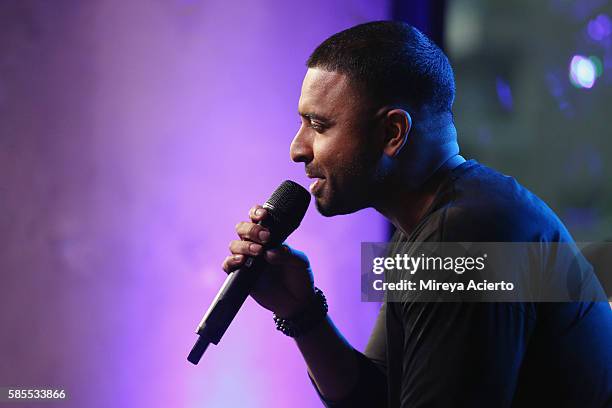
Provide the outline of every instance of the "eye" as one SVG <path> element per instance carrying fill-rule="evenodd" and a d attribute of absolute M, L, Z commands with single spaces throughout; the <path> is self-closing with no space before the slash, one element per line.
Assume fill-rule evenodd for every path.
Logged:
<path fill-rule="evenodd" d="M 318 133 L 322 133 L 327 130 L 329 126 L 308 115 L 305 115 L 300 117 L 300 121 L 297 123 L 301 126 L 299 127 L 305 126 L 312 129 L 316 132 Z"/>
<path fill-rule="evenodd" d="M 317 122 L 313 121 L 310 121 L 308 125 L 308 126 L 314 130 L 319 133 L 322 133 L 325 129 L 325 127 L 321 124 Z"/>

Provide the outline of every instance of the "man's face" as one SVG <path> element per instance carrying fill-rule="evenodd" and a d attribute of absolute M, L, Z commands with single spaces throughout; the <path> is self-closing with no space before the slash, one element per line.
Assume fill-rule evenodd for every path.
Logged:
<path fill-rule="evenodd" d="M 301 119 L 301 125 L 291 145 L 290 152 L 292 161 L 305 163 L 306 174 L 315 181 L 310 187 L 320 213 L 325 216 L 330 216 L 350 213 L 372 205 L 372 195 L 376 190 L 375 186 L 379 178 L 379 163 L 382 152 L 381 126 L 375 121 L 372 107 L 350 82 L 349 78 L 343 74 L 311 67 L 307 72 L 302 86 L 298 109 Z"/>

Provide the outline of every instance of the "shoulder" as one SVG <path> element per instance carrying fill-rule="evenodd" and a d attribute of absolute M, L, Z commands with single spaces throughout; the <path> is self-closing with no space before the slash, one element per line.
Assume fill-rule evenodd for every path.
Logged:
<path fill-rule="evenodd" d="M 471 166 L 453 181 L 452 199 L 443 208 L 438 209 L 444 213 L 441 235 L 443 241 L 459 241 L 472 242 L 481 241 L 496 242 L 571 241 L 571 236 L 555 213 L 538 197 L 512 177 L 498 172 L 474 161 Z"/>

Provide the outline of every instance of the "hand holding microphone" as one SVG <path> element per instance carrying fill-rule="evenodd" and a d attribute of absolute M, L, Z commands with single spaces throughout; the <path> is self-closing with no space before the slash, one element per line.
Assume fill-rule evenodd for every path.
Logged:
<path fill-rule="evenodd" d="M 303 309 L 304 304 L 313 297 L 314 289 L 314 282 L 308 259 L 305 254 L 286 245 L 270 249 L 265 249 L 270 236 L 268 229 L 259 224 L 270 214 L 263 206 L 255 205 L 249 212 L 250 222 L 241 222 L 236 225 L 236 231 L 240 239 L 232 241 L 229 247 L 232 254 L 225 258 L 222 267 L 228 273 L 240 268 L 250 256 L 262 255 L 266 262 L 259 278 L 250 294 L 261 306 L 273 312 L 279 317 L 288 317 Z"/>
<path fill-rule="evenodd" d="M 232 263 L 226 259 L 223 266 L 228 276 L 197 328 L 198 339 L 188 356 L 188 361 L 197 364 L 210 343 L 218 343 L 249 294 L 253 293 L 256 300 L 263 306 L 275 312 L 280 317 L 289 315 L 300 308 L 305 300 L 310 298 L 313 292 L 312 277 L 307 259 L 304 255 L 285 246 L 278 248 L 283 241 L 298 227 L 308 207 L 310 200 L 310 193 L 298 184 L 288 180 L 280 185 L 262 207 L 253 208 L 252 213 L 251 222 L 237 224 L 237 230 L 242 240 L 232 242 L 230 247 L 233 254 Z M 292 271 L 299 271 L 292 275 Z"/>

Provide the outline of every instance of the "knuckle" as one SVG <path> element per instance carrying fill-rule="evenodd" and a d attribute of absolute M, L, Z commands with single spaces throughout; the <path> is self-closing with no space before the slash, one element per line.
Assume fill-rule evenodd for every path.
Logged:
<path fill-rule="evenodd" d="M 259 226 L 256 224 L 251 224 L 248 231 L 247 236 L 250 239 L 257 239 L 258 231 Z"/>
<path fill-rule="evenodd" d="M 252 208 L 251 217 L 251 218 L 255 220 L 259 220 L 263 218 L 266 214 L 266 211 L 264 207 L 260 205 L 257 205 Z"/>

